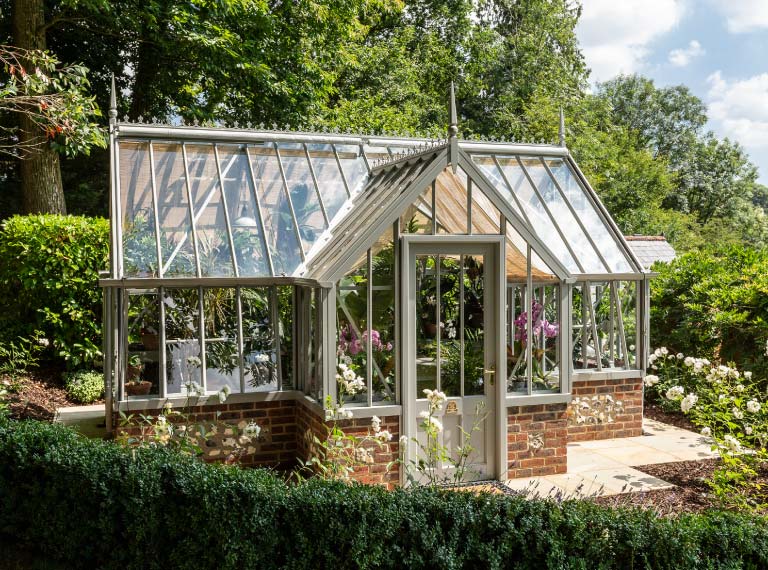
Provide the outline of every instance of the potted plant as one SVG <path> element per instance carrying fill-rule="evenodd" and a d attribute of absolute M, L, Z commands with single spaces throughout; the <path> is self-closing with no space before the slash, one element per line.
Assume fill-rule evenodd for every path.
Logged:
<path fill-rule="evenodd" d="M 143 345 L 145 350 L 150 351 L 155 351 L 159 349 L 159 336 L 156 329 L 152 326 L 145 326 L 147 327 L 142 327 L 140 333 L 142 345 Z"/>
<path fill-rule="evenodd" d="M 129 356 L 126 371 L 126 382 L 125 389 L 128 396 L 146 395 L 149 394 L 152 384 L 151 382 L 141 380 L 141 374 L 143 370 L 143 364 L 137 354 Z"/>

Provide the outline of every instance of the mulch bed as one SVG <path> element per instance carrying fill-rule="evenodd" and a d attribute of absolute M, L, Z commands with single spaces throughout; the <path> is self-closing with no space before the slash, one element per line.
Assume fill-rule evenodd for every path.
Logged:
<path fill-rule="evenodd" d="M 643 410 L 644 417 L 651 419 L 683 429 L 699 432 L 699 428 L 692 424 L 689 420 L 681 411 L 675 412 L 670 412 L 663 409 L 656 403 L 645 402 Z"/>
<path fill-rule="evenodd" d="M 67 407 L 81 405 L 68 399 L 61 377 L 61 372 L 57 369 L 41 369 L 28 373 L 21 381 L 22 387 L 18 392 L 9 394 L 11 416 L 17 419 L 32 419 L 50 421 L 54 419 L 56 409 L 60 407 Z M 0 383 L 10 382 L 10 378 L 5 375 L 0 378 Z M 102 403 L 102 400 L 94 403 Z"/>
<path fill-rule="evenodd" d="M 635 469 L 676 485 L 675 488 L 603 497 L 592 499 L 599 504 L 613 507 L 632 506 L 652 509 L 662 516 L 668 516 L 685 512 L 690 513 L 721 507 L 707 483 L 720 461 L 719 459 L 704 459 L 706 460 L 686 461 L 634 467 Z M 758 480 L 764 485 L 768 485 L 768 469 L 763 469 Z M 755 498 L 760 502 L 766 502 L 766 496 Z"/>

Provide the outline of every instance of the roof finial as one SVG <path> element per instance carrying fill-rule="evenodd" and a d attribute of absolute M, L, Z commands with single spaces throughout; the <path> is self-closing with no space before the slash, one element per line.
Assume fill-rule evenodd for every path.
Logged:
<path fill-rule="evenodd" d="M 116 90 L 114 72 L 111 76 L 111 84 L 110 105 L 108 113 L 109 121 L 109 125 L 115 125 L 117 121 L 117 113 Z"/>
<path fill-rule="evenodd" d="M 451 138 L 456 137 L 458 133 L 458 125 L 456 105 L 455 94 L 455 88 L 454 83 L 455 82 L 451 81 L 450 88 L 450 95 L 449 106 L 450 122 L 448 130 L 448 137 Z"/>
<path fill-rule="evenodd" d="M 565 123 L 564 112 L 562 107 L 560 107 L 559 114 L 559 144 L 562 148 L 566 146 L 565 135 Z"/>
<path fill-rule="evenodd" d="M 452 167 L 454 173 L 457 173 L 459 152 L 458 151 L 458 124 L 455 94 L 455 86 L 453 81 L 451 81 L 450 88 L 449 110 L 450 122 L 448 130 L 448 140 L 449 144 L 448 155 L 448 160 Z"/>

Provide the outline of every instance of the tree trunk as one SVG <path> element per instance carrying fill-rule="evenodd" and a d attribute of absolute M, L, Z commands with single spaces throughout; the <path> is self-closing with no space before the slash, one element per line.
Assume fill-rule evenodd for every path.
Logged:
<path fill-rule="evenodd" d="M 45 136 L 28 118 L 22 116 L 19 122 L 20 129 L 19 136 L 22 145 L 35 145 L 36 150 L 21 160 L 20 166 L 23 203 L 23 210 L 27 213 L 52 213 L 65 214 L 66 210 L 62 182 L 59 155 L 52 149 Z M 13 40 L 16 47 L 28 50 L 46 50 L 46 41 L 44 31 L 45 7 L 44 0 L 13 0 Z M 22 62 L 26 67 L 30 67 L 29 62 Z M 29 68 L 30 73 L 35 71 Z"/>

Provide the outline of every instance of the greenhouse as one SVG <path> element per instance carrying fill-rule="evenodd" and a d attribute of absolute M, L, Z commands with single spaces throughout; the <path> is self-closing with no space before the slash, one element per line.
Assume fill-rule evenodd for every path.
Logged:
<path fill-rule="evenodd" d="M 103 274 L 108 424 L 114 430 L 119 412 L 144 412 L 194 397 L 199 410 L 207 405 L 235 419 L 261 418 L 273 431 L 259 464 L 284 464 L 305 451 L 305 432 L 325 422 L 325 400 L 343 400 L 353 423 L 380 416 L 397 436 L 420 440 L 419 414 L 426 409 L 425 389 L 440 390 L 447 396 L 441 437 L 446 448 L 458 446 L 470 424 L 475 480 L 564 472 L 567 441 L 640 434 L 642 377 L 646 366 L 649 272 L 643 269 L 567 149 L 562 116 L 559 144 L 533 144 L 461 140 L 455 105 L 451 97 L 451 120 L 445 140 L 238 127 L 178 126 L 120 122 L 111 110 L 111 267 Z M 407 444 L 394 452 L 413 459 L 419 447 Z M 214 396 L 225 387 L 231 395 L 224 405 Z M 350 390 L 344 373 L 350 369 L 358 384 Z"/>

